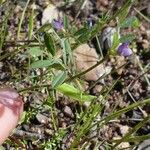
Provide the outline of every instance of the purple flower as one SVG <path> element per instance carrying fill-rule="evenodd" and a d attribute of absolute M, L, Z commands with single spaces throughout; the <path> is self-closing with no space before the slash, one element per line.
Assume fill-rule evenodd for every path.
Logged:
<path fill-rule="evenodd" d="M 129 43 L 125 42 L 127 43 L 122 43 L 118 48 L 118 53 L 123 56 L 130 56 L 132 53 L 132 51 L 129 47 Z"/>
<path fill-rule="evenodd" d="M 57 30 L 61 30 L 64 26 L 63 25 L 63 21 L 59 19 L 58 20 L 54 19 L 53 22 L 53 27 Z"/>

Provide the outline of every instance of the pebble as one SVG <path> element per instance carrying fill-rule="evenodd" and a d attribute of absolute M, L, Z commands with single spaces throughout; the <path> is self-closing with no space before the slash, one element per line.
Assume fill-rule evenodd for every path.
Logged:
<path fill-rule="evenodd" d="M 52 23 L 53 19 L 54 19 L 58 20 L 59 18 L 59 16 L 60 18 L 62 14 L 60 14 L 62 13 L 58 11 L 57 7 L 54 6 L 54 5 L 50 5 L 43 11 L 42 24 L 42 25 L 46 23 Z"/>
<path fill-rule="evenodd" d="M 49 118 L 45 116 L 39 113 L 39 114 L 36 115 L 37 120 L 41 123 L 43 124 L 47 124 L 49 119 L 47 119 Z"/>
<path fill-rule="evenodd" d="M 122 126 L 124 125 L 119 125 L 119 127 L 120 131 L 123 136 L 128 133 L 129 129 L 129 126 L 126 125 Z"/>
<path fill-rule="evenodd" d="M 146 140 L 145 140 L 140 144 L 139 145 L 137 149 L 138 150 L 150 150 L 150 139 Z"/>
<path fill-rule="evenodd" d="M 74 115 L 70 107 L 69 106 L 65 106 L 63 110 L 64 114 L 68 117 L 73 118 L 74 116 Z"/>

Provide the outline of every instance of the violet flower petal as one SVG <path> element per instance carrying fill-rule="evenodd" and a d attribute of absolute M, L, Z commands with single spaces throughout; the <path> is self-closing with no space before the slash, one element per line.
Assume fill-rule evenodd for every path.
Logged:
<path fill-rule="evenodd" d="M 127 57 L 125 56 L 130 56 L 132 53 L 132 51 L 129 47 L 129 43 L 122 43 L 118 48 L 118 53 L 121 55 Z"/>
<path fill-rule="evenodd" d="M 63 21 L 59 19 L 59 20 L 54 19 L 53 22 L 53 27 L 58 30 L 61 30 L 64 26 L 63 25 Z"/>

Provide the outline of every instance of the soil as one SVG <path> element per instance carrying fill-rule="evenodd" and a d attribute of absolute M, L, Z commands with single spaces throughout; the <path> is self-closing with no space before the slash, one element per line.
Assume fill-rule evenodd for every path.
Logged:
<path fill-rule="evenodd" d="M 121 33 L 132 32 L 136 35 L 136 39 L 131 44 L 135 53 L 133 56 L 126 58 L 118 56 L 110 58 L 104 65 L 113 68 L 117 68 L 122 65 L 123 62 L 128 62 L 125 67 L 111 73 L 102 81 L 97 83 L 96 81 L 85 81 L 85 90 L 92 95 L 99 95 L 107 90 L 102 87 L 110 87 L 116 79 L 120 78 L 119 82 L 115 85 L 110 93 L 109 98 L 103 111 L 103 113 L 98 115 L 98 118 L 102 118 L 110 113 L 115 109 L 119 110 L 120 109 L 126 107 L 130 104 L 149 98 L 150 98 L 150 88 L 148 82 L 150 78 L 150 71 L 149 67 L 150 61 L 150 26 L 149 22 L 142 18 L 136 10 L 142 12 L 146 17 L 150 17 L 150 4 L 148 0 L 140 0 L 132 6 L 129 15 L 137 16 L 140 21 L 140 28 L 132 29 L 129 28 L 122 31 Z M 23 110 L 32 112 L 29 114 L 29 120 L 26 117 L 26 122 L 18 125 L 16 131 L 10 136 L 11 144 L 7 143 L 2 145 L 7 149 L 14 149 L 15 145 L 19 146 L 22 149 L 33 149 L 38 150 L 43 141 L 54 140 L 52 136 L 56 133 L 56 129 L 55 125 L 58 124 L 59 131 L 58 132 L 63 138 L 60 137 L 61 141 L 59 147 L 64 150 L 68 148 L 73 137 L 71 134 L 72 128 L 78 119 L 76 114 L 87 108 L 86 104 L 82 105 L 79 103 L 71 100 L 59 94 L 56 101 L 52 101 L 50 105 L 54 105 L 55 107 L 54 111 L 50 111 L 49 107 L 42 107 L 44 101 L 47 97 L 45 90 L 42 91 L 35 90 L 23 94 L 25 105 Z M 28 80 L 26 69 L 28 63 L 28 59 L 26 55 L 27 48 L 19 50 L 15 44 L 31 44 L 27 37 L 27 31 L 31 9 L 30 9 L 33 2 L 30 2 L 25 18 L 21 27 L 20 38 L 20 42 L 15 42 L 19 23 L 20 17 L 26 2 L 25 0 L 20 0 L 15 3 L 9 2 L 13 9 L 13 10 L 7 22 L 8 26 L 6 42 L 1 51 L 2 56 L 16 51 L 20 51 L 19 53 L 0 59 L 0 84 L 12 86 L 18 90 L 32 86 L 32 81 Z M 121 115 L 121 117 L 105 125 L 103 129 L 94 129 L 90 136 L 95 138 L 89 141 L 89 150 L 95 149 L 96 141 L 104 142 L 102 141 L 108 141 L 123 136 L 141 120 L 150 113 L 150 106 L 142 106 Z M 62 1 L 51 1 L 58 9 L 69 16 L 70 20 L 76 20 L 76 24 L 79 26 L 86 20 L 91 17 L 95 21 L 98 17 L 102 17 L 102 14 L 110 10 L 114 13 L 116 10 L 124 4 L 125 0 L 121 1 L 116 1 L 116 3 L 110 0 L 88 0 L 83 9 L 79 11 L 80 7 L 77 2 L 73 2 L 72 4 L 65 6 Z M 42 1 L 36 0 L 35 4 L 36 8 L 34 31 L 42 25 L 42 14 L 50 2 L 47 0 Z M 138 130 L 136 135 L 143 135 L 150 134 L 150 122 L 147 122 L 142 128 Z M 2 18 L 5 13 L 5 8 L 0 6 L 0 22 L 2 22 Z M 63 128 L 67 128 L 67 134 L 63 137 Z M 127 146 L 131 146 L 139 143 L 123 143 Z M 35 74 L 41 73 L 40 69 L 30 73 Z M 26 145 L 22 144 L 19 139 L 23 140 L 25 138 L 26 140 Z M 57 117 L 57 123 L 53 123 L 53 118 Z M 148 68 L 143 72 L 141 66 L 146 67 Z M 105 149 L 102 144 L 98 149 Z M 90 43 L 88 44 L 94 47 L 94 43 Z M 34 107 L 38 108 L 38 111 L 35 111 Z M 31 114 L 34 114 L 32 118 L 30 118 Z"/>

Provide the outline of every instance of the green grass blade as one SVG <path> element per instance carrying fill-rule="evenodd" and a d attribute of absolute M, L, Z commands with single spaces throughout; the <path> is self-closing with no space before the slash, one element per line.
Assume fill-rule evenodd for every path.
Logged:
<path fill-rule="evenodd" d="M 29 24 L 28 29 L 29 27 L 28 35 L 28 39 L 31 40 L 33 32 L 34 18 L 34 8 L 32 8 L 30 17 L 29 18 Z"/>
<path fill-rule="evenodd" d="M 111 120 L 113 120 L 113 119 L 118 117 L 122 114 L 127 112 L 133 109 L 139 107 L 137 106 L 142 106 L 146 104 L 150 104 L 150 99 L 145 99 L 147 100 L 143 100 L 133 104 L 129 105 L 129 106 L 118 111 L 113 113 L 106 117 L 94 124 L 92 125 L 94 126 L 100 124 L 102 125 L 107 123 Z"/>
<path fill-rule="evenodd" d="M 17 35 L 17 40 L 19 40 L 20 35 L 21 27 L 25 14 L 26 11 L 29 4 L 30 0 L 28 0 L 24 9 L 22 13 L 21 17 L 18 28 Z"/>
<path fill-rule="evenodd" d="M 10 6 L 9 7 L 10 3 L 8 0 L 4 5 L 5 6 L 0 6 L 1 7 L 6 7 L 7 9 L 5 11 L 6 14 L 2 17 L 2 23 L 0 23 L 0 50 L 1 50 L 5 41 L 7 35 L 8 29 L 8 20 L 14 9 L 14 7 Z"/>
<path fill-rule="evenodd" d="M 128 133 L 122 138 L 118 141 L 117 142 L 112 148 L 113 149 L 118 146 L 118 145 L 126 140 L 128 140 L 129 137 L 139 129 L 146 123 L 149 121 L 150 121 L 150 116 L 148 116 L 144 118 L 144 120 L 139 123 L 133 128 L 132 129 L 132 130 L 128 132 L 130 133 Z"/>
<path fill-rule="evenodd" d="M 136 142 L 134 141 L 139 142 L 149 139 L 150 139 L 150 134 L 146 134 L 148 135 L 134 136 L 128 137 L 126 140 L 126 138 L 122 141 L 125 142 Z M 117 140 L 112 140 L 112 143 L 115 143 L 121 140 L 119 139 Z"/>

